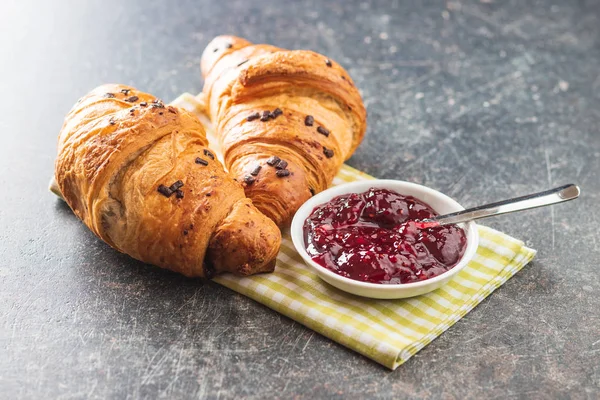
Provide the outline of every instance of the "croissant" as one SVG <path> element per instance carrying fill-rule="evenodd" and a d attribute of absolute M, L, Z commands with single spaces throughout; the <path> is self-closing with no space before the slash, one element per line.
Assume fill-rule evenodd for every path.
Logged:
<path fill-rule="evenodd" d="M 59 137 L 58 154 L 55 166 L 55 178 L 63 196 L 76 215 L 101 239 L 116 249 L 142 261 L 192 277 L 211 277 L 216 273 L 229 272 L 244 275 L 273 271 L 281 239 L 280 231 L 274 223 L 259 212 L 245 195 L 242 186 L 226 173 L 222 165 L 209 150 L 205 132 L 197 117 L 182 109 L 166 105 L 151 95 L 126 86 L 109 84 L 98 87 L 81 99 L 67 115 Z"/>
<path fill-rule="evenodd" d="M 243 185 L 247 196 L 252 199 L 257 208 L 281 226 L 287 225 L 300 205 L 313 195 L 327 188 L 345 160 L 351 156 L 363 138 L 366 128 L 366 111 L 358 91 L 348 74 L 340 65 L 320 54 L 303 50 L 291 51 L 268 45 L 255 45 L 241 38 L 230 36 L 219 36 L 211 41 L 202 54 L 201 69 L 205 81 L 203 92 L 206 110 L 214 126 L 222 148 L 226 167 Z"/>

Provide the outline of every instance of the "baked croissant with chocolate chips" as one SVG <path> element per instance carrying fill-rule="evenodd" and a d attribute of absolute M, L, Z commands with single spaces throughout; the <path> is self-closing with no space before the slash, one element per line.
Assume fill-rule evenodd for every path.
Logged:
<path fill-rule="evenodd" d="M 257 208 L 281 226 L 287 225 L 300 205 L 313 195 L 327 188 L 345 160 L 351 156 L 363 138 L 366 128 L 366 111 L 358 91 L 348 74 L 340 65 L 317 53 L 303 50 L 291 51 L 268 45 L 255 45 L 241 38 L 230 36 L 219 36 L 208 45 L 202 55 L 201 68 L 205 81 L 203 93 L 207 113 L 213 123 L 222 148 L 226 167 L 243 185 L 247 196 L 252 199 Z"/>
<path fill-rule="evenodd" d="M 246 275 L 273 270 L 281 239 L 278 227 L 257 210 L 250 199 L 246 198 L 242 186 L 230 176 L 208 148 L 205 131 L 196 116 L 182 109 L 165 105 L 153 96 L 123 85 L 102 85 L 83 97 L 67 115 L 59 137 L 58 156 L 55 166 L 55 177 L 64 198 L 77 216 L 101 239 L 113 247 L 139 260 L 194 277 L 210 277 L 223 271 Z"/>

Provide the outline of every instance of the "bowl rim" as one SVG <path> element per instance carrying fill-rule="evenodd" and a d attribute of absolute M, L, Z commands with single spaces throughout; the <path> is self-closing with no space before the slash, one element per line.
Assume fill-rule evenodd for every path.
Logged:
<path fill-rule="evenodd" d="M 315 272 L 324 274 L 328 277 L 341 283 L 363 289 L 389 292 L 409 290 L 413 290 L 433 285 L 437 283 L 449 280 L 463 269 L 474 256 L 479 245 L 479 237 L 476 224 L 472 221 L 458 225 L 466 231 L 467 245 L 461 259 L 454 267 L 435 277 L 423 281 L 397 284 L 384 284 L 359 281 L 339 275 L 313 261 L 306 251 L 304 240 L 303 228 L 304 222 L 316 207 L 329 201 L 333 198 L 344 194 L 365 191 L 372 187 L 387 188 L 402 194 L 398 186 L 413 189 L 424 194 L 428 194 L 442 200 L 457 211 L 464 210 L 463 206 L 450 197 L 436 190 L 423 185 L 399 180 L 385 179 L 370 179 L 346 183 L 330 187 L 314 196 L 303 204 L 295 213 L 290 228 L 290 235 L 296 250 L 307 264 L 314 268 Z"/>

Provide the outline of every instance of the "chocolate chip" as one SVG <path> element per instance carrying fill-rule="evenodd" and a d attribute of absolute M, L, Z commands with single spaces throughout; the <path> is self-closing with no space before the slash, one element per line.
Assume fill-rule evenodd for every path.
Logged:
<path fill-rule="evenodd" d="M 128 111 L 133 114 L 135 110 L 135 107 L 133 107 Z"/>
<path fill-rule="evenodd" d="M 210 197 L 211 195 L 210 191 L 209 193 L 206 193 L 205 195 L 206 197 Z"/>
<path fill-rule="evenodd" d="M 270 119 L 274 119 L 283 114 L 283 112 L 280 108 L 276 108 L 273 112 L 265 111 L 264 110 L 261 119 L 262 122 L 267 121 Z"/>
<path fill-rule="evenodd" d="M 254 113 L 250 115 L 245 119 L 248 121 L 252 121 L 257 119 L 260 118 L 260 114 L 257 112 Z"/>
<path fill-rule="evenodd" d="M 325 128 L 321 126 L 320 125 L 317 129 L 317 133 L 318 132 L 323 135 L 327 137 L 329 136 L 330 132 L 330 131 Z"/>
<path fill-rule="evenodd" d="M 173 191 L 168 187 L 162 184 L 158 187 L 157 191 L 166 197 L 170 197 L 173 193 Z"/>
<path fill-rule="evenodd" d="M 316 195 L 315 194 L 315 190 L 313 188 L 309 187 L 309 190 L 312 196 Z"/>
<path fill-rule="evenodd" d="M 327 158 L 331 158 L 335 155 L 334 154 L 333 150 L 329 149 L 325 147 L 323 147 L 323 152 Z"/>
<path fill-rule="evenodd" d="M 288 166 L 288 162 L 284 160 L 282 160 L 274 167 L 279 170 L 284 170 Z"/>
<path fill-rule="evenodd" d="M 280 158 L 276 156 L 271 156 L 266 162 L 268 165 L 273 166 L 277 165 L 281 160 Z"/>
<path fill-rule="evenodd" d="M 307 115 L 304 122 L 306 126 L 313 126 L 314 122 L 314 117 L 310 115 Z"/>
<path fill-rule="evenodd" d="M 169 187 L 169 189 L 173 192 L 177 191 L 178 190 L 185 185 L 184 184 L 181 180 L 178 180 Z"/>
<path fill-rule="evenodd" d="M 196 165 L 197 164 L 200 164 L 206 166 L 208 166 L 209 162 L 199 157 L 198 156 L 195 160 Z"/>
<path fill-rule="evenodd" d="M 276 108 L 271 114 L 271 118 L 275 119 L 276 118 L 280 115 L 284 113 L 283 112 L 280 108 Z"/>
<path fill-rule="evenodd" d="M 276 175 L 279 177 L 285 177 L 290 175 L 290 171 L 286 169 L 281 169 L 283 170 L 278 170 L 276 171 Z"/>
<path fill-rule="evenodd" d="M 132 96 L 126 99 L 125 100 L 125 101 L 130 102 L 135 102 L 140 98 L 137 96 Z"/>
<path fill-rule="evenodd" d="M 163 115 L 163 114 L 162 110 L 160 113 L 159 111 L 159 115 Z"/>
<path fill-rule="evenodd" d="M 214 160 L 215 158 L 213 154 L 213 153 L 206 149 L 203 150 L 204 155 Z"/>
<path fill-rule="evenodd" d="M 230 43 L 228 43 L 225 45 L 225 49 L 226 47 L 228 49 L 233 47 L 234 46 Z"/>
<path fill-rule="evenodd" d="M 325 63 L 328 67 L 332 67 L 332 63 L 328 58 L 327 60 L 326 58 Z"/>
<path fill-rule="evenodd" d="M 139 105 L 143 107 L 146 107 L 147 106 L 147 102 L 141 102 Z"/>
<path fill-rule="evenodd" d="M 116 96 L 112 93 L 106 93 L 102 96 L 105 98 L 113 98 Z"/>
<path fill-rule="evenodd" d="M 342 75 L 341 74 L 341 78 L 344 80 L 346 80 L 346 77 Z"/>
<path fill-rule="evenodd" d="M 176 198 L 180 199 L 184 197 L 184 192 L 180 190 L 177 190 L 176 193 Z"/>
<path fill-rule="evenodd" d="M 122 93 L 126 95 L 128 95 L 130 91 L 130 89 L 122 89 L 121 92 Z"/>
<path fill-rule="evenodd" d="M 247 175 L 244 177 L 244 181 L 247 185 L 251 185 L 255 182 L 255 178 L 253 176 Z"/>
<path fill-rule="evenodd" d="M 184 230 L 183 233 L 184 235 L 188 235 L 188 230 Z"/>
<path fill-rule="evenodd" d="M 163 103 L 160 99 L 155 99 L 154 101 L 153 99 L 151 106 L 154 108 L 165 108 L 164 104 Z"/>
<path fill-rule="evenodd" d="M 244 64 L 248 62 L 250 60 L 245 60 L 241 62 L 236 66 L 239 67 Z"/>
<path fill-rule="evenodd" d="M 270 111 L 267 110 L 263 111 L 260 121 L 264 121 L 263 122 L 267 121 L 271 118 L 271 114 Z"/>
<path fill-rule="evenodd" d="M 116 120 L 115 122 L 114 117 L 111 117 L 109 121 L 110 125 L 114 125 L 116 124 Z"/>
<path fill-rule="evenodd" d="M 262 165 L 257 165 L 251 172 L 250 174 L 253 176 L 257 176 L 259 173 L 262 167 L 260 166 Z"/>

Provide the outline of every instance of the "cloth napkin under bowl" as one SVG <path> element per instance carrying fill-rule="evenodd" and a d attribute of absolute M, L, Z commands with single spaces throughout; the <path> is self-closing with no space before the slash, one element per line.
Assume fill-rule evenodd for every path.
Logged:
<path fill-rule="evenodd" d="M 242 277 L 223 275 L 216 277 L 214 281 L 248 297 L 365 356 L 391 369 L 395 369 L 454 324 L 533 259 L 536 251 L 525 246 L 523 242 L 498 231 L 479 225 L 480 243 L 475 257 L 453 280 L 443 287 L 430 293 L 409 299 L 391 300 L 367 299 L 340 291 L 324 282 L 306 266 L 295 250 L 288 232 L 284 232 L 274 273 Z M 202 111 L 202 98 L 185 93 L 171 103 L 197 113 L 203 121 L 208 122 Z M 334 185 L 354 181 L 374 178 L 344 164 L 334 181 Z M 218 144 L 207 122 L 207 134 L 212 148 L 218 152 Z"/>
<path fill-rule="evenodd" d="M 289 233 L 284 233 L 275 273 L 245 277 L 223 275 L 213 279 L 218 283 L 257 301 L 327 337 L 378 362 L 391 369 L 395 369 L 451 326 L 533 259 L 537 251 L 524 246 L 523 242 L 493 229 L 478 225 L 480 240 L 478 250 L 472 261 L 448 284 L 433 292 L 409 299 L 389 300 L 368 299 L 343 292 L 325 283 L 305 265 L 293 246 Z M 370 179 L 365 174 L 345 165 L 335 179 L 334 185 L 361 179 Z"/>

